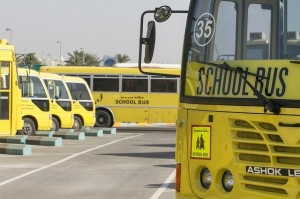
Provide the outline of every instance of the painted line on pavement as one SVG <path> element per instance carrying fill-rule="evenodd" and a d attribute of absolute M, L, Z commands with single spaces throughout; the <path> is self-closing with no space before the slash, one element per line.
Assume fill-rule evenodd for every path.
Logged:
<path fill-rule="evenodd" d="M 158 188 L 156 192 L 152 195 L 150 199 L 158 199 L 167 188 L 171 182 L 172 182 L 176 175 L 176 169 L 173 170 L 173 171 L 165 181 L 160 187 L 161 188 Z"/>
<path fill-rule="evenodd" d="M 34 170 L 28 172 L 15 177 L 11 178 L 0 183 L 0 187 L 25 177 L 38 172 L 44 170 L 62 163 L 67 161 L 78 156 L 82 155 L 91 151 L 96 150 L 100 148 L 114 144 L 121 141 L 130 139 L 138 137 L 143 135 L 145 134 L 139 134 L 137 135 L 120 139 L 95 147 L 78 153 L 72 155 L 60 160 L 50 164 Z"/>

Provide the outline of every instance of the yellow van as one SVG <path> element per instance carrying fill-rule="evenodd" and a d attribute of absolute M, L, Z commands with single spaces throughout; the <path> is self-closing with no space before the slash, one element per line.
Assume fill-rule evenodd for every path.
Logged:
<path fill-rule="evenodd" d="M 95 103 L 94 101 L 90 90 L 89 87 L 84 79 L 78 77 L 68 76 L 62 76 L 63 79 L 67 85 L 72 97 L 73 103 L 72 105 L 73 107 L 72 111 L 74 115 L 74 122 L 75 120 L 74 127 L 76 129 L 81 129 L 83 125 L 84 126 L 94 126 L 95 124 Z"/>
<path fill-rule="evenodd" d="M 51 101 L 50 102 L 50 107 L 52 115 L 52 123 L 53 121 L 52 128 L 53 130 L 58 131 L 60 127 L 61 128 L 73 128 L 74 124 L 74 116 L 72 112 L 72 107 L 71 96 L 67 87 L 67 86 L 61 77 L 61 76 L 54 74 L 40 72 L 40 76 L 43 80 L 48 90 L 50 97 Z"/>

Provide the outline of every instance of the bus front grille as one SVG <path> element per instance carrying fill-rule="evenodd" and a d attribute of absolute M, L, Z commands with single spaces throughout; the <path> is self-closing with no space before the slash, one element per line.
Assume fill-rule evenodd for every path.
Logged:
<path fill-rule="evenodd" d="M 264 122 L 244 120 L 238 120 L 232 119 L 228 122 L 230 123 L 231 136 L 233 147 L 233 151 L 237 166 L 254 166 L 264 168 L 274 168 L 295 169 L 299 168 L 300 162 L 300 148 L 296 141 L 295 144 L 285 143 L 283 134 L 289 132 L 279 132 L 273 124 Z M 240 184 L 250 191 L 253 190 L 265 193 L 271 193 L 285 196 L 289 195 L 285 185 L 289 183 L 289 179 L 300 184 L 300 178 L 298 177 L 292 178 L 289 176 L 268 175 L 263 173 L 247 173 L 245 168 L 245 171 L 241 173 Z M 300 190 L 298 194 L 300 195 Z"/>

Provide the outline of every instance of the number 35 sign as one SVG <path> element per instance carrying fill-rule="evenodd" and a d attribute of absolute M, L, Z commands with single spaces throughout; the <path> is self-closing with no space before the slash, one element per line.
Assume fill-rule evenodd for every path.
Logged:
<path fill-rule="evenodd" d="M 196 43 L 200 46 L 205 46 L 210 42 L 214 35 L 215 31 L 215 20 L 213 16 L 209 13 L 204 13 L 198 18 L 195 24 L 194 31 L 194 38 Z"/>

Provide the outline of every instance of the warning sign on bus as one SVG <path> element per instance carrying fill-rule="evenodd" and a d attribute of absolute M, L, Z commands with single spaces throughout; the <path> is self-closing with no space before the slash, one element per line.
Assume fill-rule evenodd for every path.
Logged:
<path fill-rule="evenodd" d="M 211 126 L 192 126 L 192 130 L 191 151 L 191 158 L 197 158 L 206 159 L 210 159 L 211 157 Z"/>

